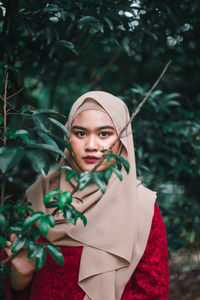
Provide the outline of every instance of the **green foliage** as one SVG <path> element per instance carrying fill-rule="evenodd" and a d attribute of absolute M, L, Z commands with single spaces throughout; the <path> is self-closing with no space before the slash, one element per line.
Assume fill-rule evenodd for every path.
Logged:
<path fill-rule="evenodd" d="M 44 263 L 45 252 L 41 246 L 34 246 L 40 234 L 34 225 L 23 228 L 24 218 L 28 211 L 32 213 L 30 206 L 22 203 L 23 194 L 26 188 L 34 181 L 37 174 L 47 175 L 53 162 L 64 155 L 64 148 L 72 150 L 70 144 L 63 140 L 63 133 L 69 140 L 69 136 L 63 126 L 66 121 L 62 114 L 58 114 L 53 108 L 67 115 L 73 101 L 83 93 L 91 89 L 104 90 L 121 96 L 128 105 L 130 112 L 134 110 L 155 80 L 168 59 L 172 59 L 172 64 L 168 72 L 134 121 L 133 127 L 136 150 L 137 171 L 139 176 L 150 188 L 158 190 L 165 186 L 181 186 L 182 194 L 176 198 L 173 188 L 165 195 L 161 192 L 158 200 L 167 226 L 169 247 L 174 249 L 194 245 L 199 241 L 198 232 L 199 219 L 197 213 L 199 209 L 200 177 L 199 161 L 200 145 L 200 133 L 199 112 L 200 105 L 199 82 L 200 78 L 199 67 L 199 20 L 200 6 L 199 1 L 184 0 L 180 3 L 168 0 L 164 2 L 143 0 L 139 2 L 126 0 L 112 1 L 65 1 L 61 0 L 43 1 L 19 1 L 18 5 L 13 5 L 12 0 L 0 2 L 0 66 L 3 76 L 5 69 L 9 71 L 7 110 L 7 127 L 5 132 L 4 126 L 3 102 L 0 98 L 0 164 L 1 172 L 6 175 L 5 196 L 5 204 L 0 209 L 0 240 L 4 246 L 6 237 L 4 217 L 8 220 L 6 231 L 21 234 L 20 241 L 28 234 L 32 235 L 31 246 L 32 256 L 38 253 L 37 268 Z M 79 184 L 79 188 L 84 188 L 93 180 L 103 193 L 113 172 L 122 180 L 121 168 L 129 172 L 129 166 L 119 158 L 115 166 L 111 166 L 103 174 L 96 172 L 92 175 L 87 173 L 79 176 L 70 168 L 66 169 L 66 181 L 74 178 Z M 63 206 L 63 213 L 69 222 L 75 224 L 79 216 L 86 225 L 85 217 L 76 211 L 70 203 Z M 46 208 L 59 208 L 58 196 L 62 191 L 46 200 Z M 44 227 L 49 229 L 51 220 L 45 218 Z M 22 87 L 26 87 L 23 91 L 10 97 Z M 0 89 L 1 95 L 4 89 L 2 81 Z M 0 174 L 1 183 L 4 179 L 3 174 Z"/>
<path fill-rule="evenodd" d="M 34 212 L 24 220 L 23 224 L 23 228 L 27 228 L 34 224 L 41 218 L 44 213 L 42 212 Z"/>
<path fill-rule="evenodd" d="M 54 245 L 49 243 L 45 243 L 45 245 L 47 249 L 52 256 L 58 264 L 63 265 L 64 263 L 64 259 L 59 247 L 54 246 Z"/>
<path fill-rule="evenodd" d="M 28 258 L 35 258 L 36 269 L 39 269 L 44 265 L 46 257 L 46 251 L 45 247 L 41 244 L 37 244 L 32 241 L 33 240 L 28 240 L 27 245 L 27 249 L 28 247 L 29 253 Z"/>
<path fill-rule="evenodd" d="M 62 192 L 61 189 L 55 189 L 51 191 L 44 196 L 44 203 L 45 205 L 49 202 L 51 198 L 56 196 L 60 194 Z"/>
<path fill-rule="evenodd" d="M 39 229 L 42 236 L 45 237 L 48 233 L 51 226 L 52 228 L 56 225 L 54 217 L 52 215 L 46 214 L 48 215 L 43 216 L 40 218 Z"/>
<path fill-rule="evenodd" d="M 72 200 L 72 194 L 70 192 L 67 191 L 63 192 L 63 193 L 59 195 L 59 207 L 62 211 L 63 209 L 66 205 L 67 204 L 71 204 Z"/>

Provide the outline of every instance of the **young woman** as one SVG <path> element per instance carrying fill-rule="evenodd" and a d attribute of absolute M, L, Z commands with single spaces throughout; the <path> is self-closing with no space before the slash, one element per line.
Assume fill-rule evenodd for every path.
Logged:
<path fill-rule="evenodd" d="M 12 270 L 10 280 L 5 280 L 7 299 L 34 300 L 65 300 L 124 300 L 128 299 L 141 300 L 164 300 L 168 299 L 168 263 L 165 227 L 157 205 L 155 202 L 156 194 L 143 186 L 136 178 L 136 172 L 131 125 L 112 149 L 115 154 L 119 154 L 130 162 L 130 174 L 123 173 L 123 180 L 119 181 L 116 176 L 112 175 L 104 195 L 102 194 L 95 184 L 91 184 L 82 191 L 78 191 L 73 195 L 82 199 L 83 203 L 73 198 L 73 204 L 76 209 L 84 213 L 87 219 L 87 225 L 84 227 L 80 219 L 75 226 L 71 224 L 67 225 L 60 212 L 55 216 L 56 226 L 50 230 L 45 239 L 41 238 L 41 242 L 48 240 L 60 247 L 64 256 L 64 266 L 59 266 L 49 255 L 43 268 L 35 271 L 35 260 L 27 258 L 27 249 L 23 250 L 19 256 L 12 260 Z M 120 131 L 130 119 L 126 104 L 118 98 L 106 92 L 94 91 L 82 95 L 73 105 L 66 125 L 71 135 L 72 154 L 66 150 L 66 159 L 61 161 L 60 165 L 69 165 L 78 172 L 91 171 L 102 155 L 101 150 L 108 149 L 116 139 Z M 71 192 L 76 185 L 75 180 L 65 181 L 65 173 L 57 170 L 45 177 L 41 177 L 27 190 L 27 199 L 32 202 L 32 209 L 51 213 L 52 209 L 45 208 L 43 198 L 46 193 L 55 188 L 60 188 Z M 105 159 L 98 171 L 105 171 L 114 161 L 108 163 Z M 12 243 L 12 236 L 6 251 L 9 256 Z"/>

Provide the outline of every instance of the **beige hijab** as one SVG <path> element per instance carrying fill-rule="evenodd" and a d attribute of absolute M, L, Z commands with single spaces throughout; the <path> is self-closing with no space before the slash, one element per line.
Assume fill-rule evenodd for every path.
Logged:
<path fill-rule="evenodd" d="M 127 283 L 132 275 L 140 260 L 144 252 L 147 242 L 154 212 L 154 205 L 156 197 L 156 193 L 151 191 L 140 184 L 136 177 L 136 172 L 134 150 L 131 126 L 129 126 L 126 132 L 121 139 L 123 148 L 120 154 L 130 162 L 130 172 L 128 175 L 123 171 L 123 181 L 121 182 L 113 175 L 111 179 L 104 195 L 102 195 L 98 188 L 92 184 L 82 191 L 78 191 L 73 195 L 83 199 L 83 204 L 75 199 L 73 199 L 73 204 L 75 208 L 83 212 L 87 219 L 88 224 L 84 227 L 80 219 L 75 226 L 65 224 L 61 213 L 55 216 L 56 222 L 56 226 L 50 230 L 46 238 L 56 245 L 69 246 L 83 246 L 83 249 L 81 258 L 78 283 L 85 293 L 84 300 L 119 300 Z M 128 121 L 130 117 L 126 106 L 124 102 L 118 98 L 108 93 L 100 91 L 93 91 L 83 95 L 76 101 L 71 109 L 67 125 L 69 131 L 73 121 L 78 112 L 87 109 L 99 109 L 104 111 L 109 114 L 118 133 Z M 59 187 L 63 190 L 72 191 L 75 184 L 75 181 L 65 182 L 65 173 L 56 171 L 45 177 L 41 176 L 27 191 L 27 199 L 32 202 L 33 209 L 51 213 L 52 209 L 46 209 L 43 203 L 43 198 L 46 192 Z M 67 152 L 67 159 L 60 163 L 71 165 L 72 158 Z"/>

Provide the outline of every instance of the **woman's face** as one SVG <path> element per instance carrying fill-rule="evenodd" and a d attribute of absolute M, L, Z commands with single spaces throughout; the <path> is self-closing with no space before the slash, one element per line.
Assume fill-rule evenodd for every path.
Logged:
<path fill-rule="evenodd" d="M 91 171 L 103 154 L 100 150 L 108 149 L 118 136 L 116 130 L 112 121 L 108 114 L 98 110 L 85 110 L 77 115 L 72 124 L 71 133 L 71 145 L 73 149 L 73 153 L 74 159 L 77 164 L 82 171 Z M 111 165 L 114 161 L 108 162 L 104 160 L 100 167 L 96 170 L 103 171 Z M 117 154 L 119 147 L 120 141 L 118 141 L 112 149 L 113 153 Z"/>

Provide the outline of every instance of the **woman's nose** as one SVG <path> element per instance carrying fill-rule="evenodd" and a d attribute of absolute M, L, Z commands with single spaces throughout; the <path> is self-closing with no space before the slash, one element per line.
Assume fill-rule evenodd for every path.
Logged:
<path fill-rule="evenodd" d="M 85 150 L 87 151 L 91 151 L 89 152 L 94 151 L 98 151 L 98 145 L 96 140 L 94 136 L 89 136 L 87 140 L 85 146 Z"/>

